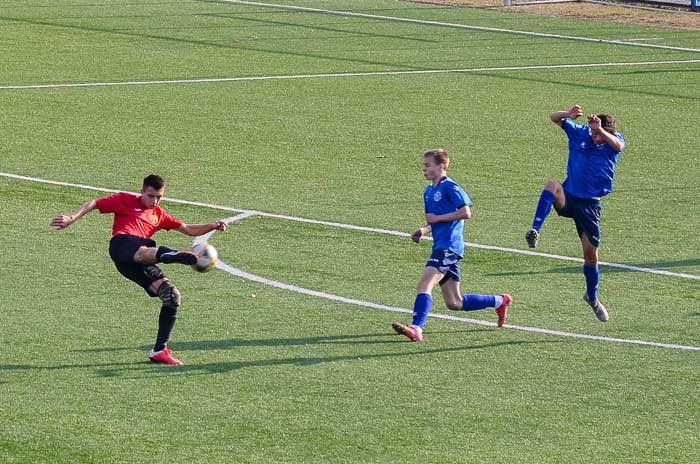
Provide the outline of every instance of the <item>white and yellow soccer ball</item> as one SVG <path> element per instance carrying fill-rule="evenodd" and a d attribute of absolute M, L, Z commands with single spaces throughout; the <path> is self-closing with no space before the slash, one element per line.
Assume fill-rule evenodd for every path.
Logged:
<path fill-rule="evenodd" d="M 218 252 L 213 246 L 206 242 L 198 243 L 193 246 L 192 250 L 197 256 L 198 260 L 192 267 L 199 272 L 207 272 L 213 268 L 218 260 Z"/>

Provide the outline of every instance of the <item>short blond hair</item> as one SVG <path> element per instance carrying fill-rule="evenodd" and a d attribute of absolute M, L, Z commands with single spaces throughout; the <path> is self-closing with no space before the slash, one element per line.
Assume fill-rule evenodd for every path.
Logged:
<path fill-rule="evenodd" d="M 432 149 L 424 152 L 424 158 L 431 157 L 436 164 L 444 164 L 446 170 L 449 166 L 450 161 L 446 150 L 439 148 L 436 149 Z"/>

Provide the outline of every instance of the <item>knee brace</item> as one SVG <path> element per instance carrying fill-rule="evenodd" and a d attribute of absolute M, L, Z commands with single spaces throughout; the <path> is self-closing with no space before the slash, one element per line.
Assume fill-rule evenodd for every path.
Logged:
<path fill-rule="evenodd" d="M 181 296 L 179 290 L 167 279 L 163 281 L 158 290 L 158 296 L 162 301 L 164 306 L 171 306 L 177 308 L 180 304 Z"/>
<path fill-rule="evenodd" d="M 153 282 L 165 278 L 164 272 L 156 265 L 150 265 L 145 267 L 144 271 L 147 277 Z"/>

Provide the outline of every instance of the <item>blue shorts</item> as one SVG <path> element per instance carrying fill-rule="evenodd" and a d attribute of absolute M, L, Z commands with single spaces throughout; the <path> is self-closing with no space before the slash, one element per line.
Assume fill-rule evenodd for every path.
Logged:
<path fill-rule="evenodd" d="M 448 250 L 433 250 L 431 255 L 426 264 L 426 267 L 434 267 L 445 276 L 440 280 L 439 284 L 443 285 L 447 280 L 452 279 L 459 282 L 461 277 L 460 264 L 461 257 L 452 251 Z"/>
<path fill-rule="evenodd" d="M 599 248 L 600 244 L 600 225 L 601 203 L 599 198 L 586 199 L 578 198 L 565 191 L 565 204 L 563 208 L 557 210 L 558 215 L 564 217 L 572 218 L 575 222 L 579 238 L 584 232 L 589 240 L 595 247 Z"/>

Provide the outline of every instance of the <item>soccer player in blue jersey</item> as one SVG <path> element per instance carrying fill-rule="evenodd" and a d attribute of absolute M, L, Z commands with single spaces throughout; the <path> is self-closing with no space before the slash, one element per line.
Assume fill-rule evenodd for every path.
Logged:
<path fill-rule="evenodd" d="M 565 131 L 568 138 L 569 153 L 567 167 L 567 176 L 563 184 L 553 179 L 547 182 L 537 204 L 531 229 L 526 234 L 526 240 L 531 249 L 538 245 L 540 230 L 553 205 L 559 215 L 573 219 L 583 247 L 584 264 L 583 271 L 586 282 L 586 292 L 583 297 L 601 322 L 608 322 L 608 312 L 598 298 L 599 277 L 598 254 L 600 243 L 600 226 L 601 198 L 611 192 L 615 169 L 619 155 L 626 148 L 623 136 L 616 131 L 616 119 L 606 114 L 591 114 L 587 116 L 588 124 L 578 124 L 574 121 L 584 114 L 579 104 L 566 111 L 558 111 L 551 113 L 550 118 Z"/>
<path fill-rule="evenodd" d="M 398 334 L 404 335 L 413 341 L 419 342 L 423 341 L 423 329 L 432 305 L 432 291 L 435 285 L 439 283 L 445 303 L 450 310 L 472 311 L 495 307 L 498 318 L 498 326 L 502 327 L 506 320 L 508 308 L 512 302 L 511 296 L 507 294 L 496 295 L 460 294 L 460 261 L 464 256 L 463 224 L 465 219 L 470 219 L 472 202 L 468 194 L 453 180 L 446 175 L 450 160 L 444 149 L 434 149 L 425 152 L 423 156 L 423 171 L 425 178 L 431 182 L 424 191 L 424 208 L 427 225 L 419 228 L 411 235 L 411 239 L 417 243 L 428 233 L 432 233 L 433 239 L 432 253 L 426 265 L 417 287 L 417 294 L 413 309 L 413 319 L 411 325 L 395 322 L 391 325 Z"/>

